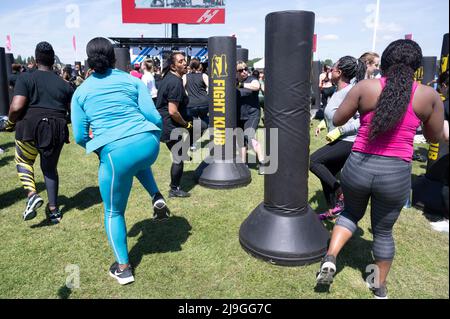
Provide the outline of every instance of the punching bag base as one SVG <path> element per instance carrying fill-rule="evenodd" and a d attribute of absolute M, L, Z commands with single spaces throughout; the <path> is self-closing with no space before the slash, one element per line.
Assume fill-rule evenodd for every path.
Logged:
<path fill-rule="evenodd" d="M 213 189 L 227 189 L 247 186 L 251 181 L 251 175 L 247 166 L 243 163 L 236 163 L 236 161 L 225 161 L 215 160 L 214 162 L 209 164 L 205 162 L 201 163 L 195 172 L 195 176 L 198 183 L 202 186 Z"/>
<path fill-rule="evenodd" d="M 263 202 L 251 213 L 241 226 L 239 233 L 240 245 L 250 254 L 255 257 L 269 262 L 273 264 L 284 266 L 297 266 L 310 264 L 321 260 L 327 251 L 328 241 L 330 237 L 328 230 L 322 224 L 317 215 L 308 205 L 303 212 L 288 212 L 284 210 L 277 210 L 265 207 Z"/>

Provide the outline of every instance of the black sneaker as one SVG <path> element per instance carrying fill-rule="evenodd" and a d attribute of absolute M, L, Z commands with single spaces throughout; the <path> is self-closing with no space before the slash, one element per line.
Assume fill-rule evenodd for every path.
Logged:
<path fill-rule="evenodd" d="M 123 270 L 120 270 L 119 264 L 115 261 L 111 266 L 109 270 L 109 275 L 114 278 L 120 283 L 118 284 L 125 285 L 134 282 L 134 277 L 133 275 L 131 266 L 129 266 Z"/>
<path fill-rule="evenodd" d="M 167 206 L 165 201 L 164 198 L 161 193 L 156 193 L 153 198 L 152 202 L 154 211 L 153 215 L 153 219 L 159 221 L 168 219 L 170 216 L 170 211 Z"/>
<path fill-rule="evenodd" d="M 320 270 L 317 275 L 316 280 L 318 284 L 329 285 L 333 282 L 333 278 L 335 273 L 336 273 L 336 259 L 334 256 L 330 255 L 326 255 L 323 259 L 320 268 Z"/>
<path fill-rule="evenodd" d="M 374 294 L 374 298 L 377 299 L 388 299 L 388 292 L 386 284 L 382 284 L 377 287 L 366 279 L 366 283 L 368 287 L 372 292 Z"/>
<path fill-rule="evenodd" d="M 43 202 L 43 199 L 36 193 L 27 199 L 27 203 L 25 211 L 23 213 L 23 220 L 25 221 L 30 220 L 36 217 L 36 209 L 42 206 Z"/>
<path fill-rule="evenodd" d="M 178 197 L 183 198 L 190 197 L 191 195 L 191 194 L 182 190 L 178 187 L 176 188 L 174 188 L 170 189 L 169 194 L 169 198 L 174 197 Z"/>
<path fill-rule="evenodd" d="M 62 214 L 58 207 L 54 210 L 50 210 L 49 205 L 48 203 L 46 206 L 46 215 L 48 219 L 49 219 L 51 223 L 56 224 L 60 222 L 62 218 Z"/>

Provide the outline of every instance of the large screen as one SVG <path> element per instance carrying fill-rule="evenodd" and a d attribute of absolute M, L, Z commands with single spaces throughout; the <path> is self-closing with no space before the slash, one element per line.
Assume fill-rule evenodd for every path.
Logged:
<path fill-rule="evenodd" d="M 145 23 L 150 24 L 173 23 L 200 24 L 221 24 L 225 23 L 225 0 L 122 0 L 122 19 L 123 23 Z"/>

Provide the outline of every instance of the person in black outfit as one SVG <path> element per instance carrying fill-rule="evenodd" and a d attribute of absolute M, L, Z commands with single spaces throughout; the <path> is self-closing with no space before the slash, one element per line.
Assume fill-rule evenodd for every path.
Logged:
<path fill-rule="evenodd" d="M 181 147 L 180 143 L 189 143 L 190 139 L 184 140 L 181 134 L 175 134 L 183 132 L 180 128 L 188 129 L 189 133 L 192 133 L 192 122 L 187 120 L 187 115 L 186 110 L 189 100 L 184 88 L 182 78 L 187 72 L 187 63 L 185 57 L 182 52 L 174 51 L 169 57 L 163 70 L 163 78 L 158 89 L 157 100 L 157 108 L 163 119 L 163 131 L 161 135 L 161 141 L 166 144 L 169 149 L 172 153 L 173 160 L 171 168 L 171 179 L 169 197 L 188 197 L 191 195 L 180 188 L 181 178 L 183 174 L 184 165 L 183 160 L 188 158 L 186 152 L 189 147 Z"/>
<path fill-rule="evenodd" d="M 208 112 L 209 110 L 208 87 L 208 76 L 203 71 L 203 67 L 199 60 L 195 58 L 192 58 L 190 64 L 191 72 L 183 76 L 183 83 L 189 98 L 189 103 L 187 107 L 187 120 L 190 121 L 197 119 L 201 120 L 201 135 L 207 129 L 209 122 Z M 195 141 L 191 141 L 193 144 Z"/>
<path fill-rule="evenodd" d="M 262 150 L 260 144 L 255 137 L 261 114 L 259 99 L 260 83 L 258 79 L 249 74 L 248 66 L 242 61 L 237 61 L 237 86 L 238 90 L 237 95 L 237 102 L 239 118 L 237 126 L 243 130 L 244 130 L 244 144 L 242 144 L 242 138 L 238 138 L 238 145 L 240 149 L 242 162 L 246 163 L 247 151 L 249 144 L 254 150 L 260 163 L 264 163 L 264 159 Z M 263 170 L 262 167 L 258 173 L 263 174 Z"/>
<path fill-rule="evenodd" d="M 62 215 L 57 202 L 59 179 L 57 169 L 58 160 L 64 143 L 68 143 L 69 134 L 67 124 L 66 116 L 70 108 L 70 101 L 74 91 L 71 86 L 52 71 L 55 55 L 52 46 L 47 42 L 39 42 L 36 47 L 35 53 L 37 68 L 34 72 L 23 73 L 17 80 L 7 122 L 3 129 L 7 131 L 16 130 L 15 139 L 16 148 L 15 157 L 16 166 L 20 181 L 27 193 L 27 203 L 23 216 L 23 220 L 30 220 L 36 216 L 36 209 L 43 205 L 43 200 L 37 193 L 35 183 L 33 166 L 38 154 L 40 155 L 40 164 L 44 177 L 49 201 L 46 207 L 46 215 L 52 223 L 60 222 Z"/>

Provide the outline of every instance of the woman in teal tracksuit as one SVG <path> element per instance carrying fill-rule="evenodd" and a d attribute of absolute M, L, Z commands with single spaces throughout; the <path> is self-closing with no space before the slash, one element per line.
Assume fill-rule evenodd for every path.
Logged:
<path fill-rule="evenodd" d="M 169 214 L 167 207 L 154 179 L 150 166 L 155 162 L 159 152 L 159 139 L 162 126 L 162 120 L 145 86 L 142 81 L 114 68 L 115 59 L 114 50 L 110 42 L 104 38 L 94 38 L 87 45 L 88 63 L 95 72 L 77 89 L 72 99 L 72 112 L 71 117 L 75 142 L 86 148 L 86 153 L 95 152 L 99 156 L 100 162 L 98 174 L 100 192 L 104 205 L 104 222 L 108 240 L 113 251 L 116 262 L 110 267 L 110 275 L 118 280 L 119 284 L 126 284 L 134 281 L 132 269 L 129 263 L 127 244 L 127 234 L 124 216 L 128 198 L 132 185 L 133 177 L 136 176 L 152 198 L 154 209 L 154 219 L 168 218 Z M 92 131 L 93 138 L 89 137 L 89 127 Z"/>

